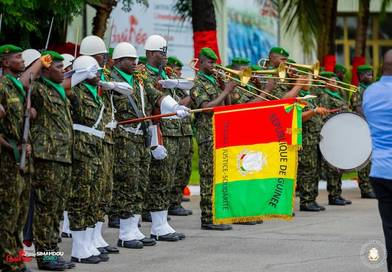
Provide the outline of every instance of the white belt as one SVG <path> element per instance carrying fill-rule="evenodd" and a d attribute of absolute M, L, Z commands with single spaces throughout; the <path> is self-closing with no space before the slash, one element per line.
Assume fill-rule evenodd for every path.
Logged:
<path fill-rule="evenodd" d="M 144 132 L 141 130 L 137 128 L 129 127 L 125 127 L 121 125 L 119 125 L 120 128 L 129 133 L 131 133 L 137 135 L 144 135 Z"/>
<path fill-rule="evenodd" d="M 104 139 L 105 135 L 105 132 L 100 130 L 98 130 L 94 128 L 78 124 L 73 124 L 73 130 L 75 130 L 90 134 L 91 135 L 93 135 L 102 139 Z"/>

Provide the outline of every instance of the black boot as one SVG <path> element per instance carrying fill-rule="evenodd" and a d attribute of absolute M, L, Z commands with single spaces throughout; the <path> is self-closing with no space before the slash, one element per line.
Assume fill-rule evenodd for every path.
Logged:
<path fill-rule="evenodd" d="M 348 199 L 346 199 L 341 196 L 337 197 L 341 200 L 345 201 L 345 204 L 348 205 L 352 204 L 352 201 Z"/>
<path fill-rule="evenodd" d="M 317 212 L 321 211 L 320 210 L 319 206 L 314 202 L 309 202 L 311 203 L 308 203 L 300 205 L 300 211 Z"/>
<path fill-rule="evenodd" d="M 329 196 L 328 199 L 329 197 L 329 205 L 333 205 L 342 206 L 346 205 L 346 201 L 345 200 L 340 198 L 341 197 L 333 197 Z"/>
<path fill-rule="evenodd" d="M 188 210 L 183 207 L 181 205 L 176 207 L 171 207 L 168 209 L 168 213 L 169 215 L 178 216 L 186 216 L 191 215 L 194 213 L 190 210 Z"/>
<path fill-rule="evenodd" d="M 371 191 L 370 192 L 362 193 L 361 194 L 361 198 L 366 199 L 375 199 L 376 197 L 375 193 Z"/>
<path fill-rule="evenodd" d="M 66 269 L 68 269 L 68 265 L 63 262 L 60 262 L 56 257 L 56 260 L 45 261 L 40 258 L 41 259 L 37 259 L 38 268 L 41 270 L 58 271 L 63 271 Z"/>
<path fill-rule="evenodd" d="M 217 230 L 221 231 L 232 230 L 232 226 L 227 224 L 214 224 L 210 223 L 208 224 L 203 224 L 201 225 L 201 229 L 208 230 Z"/>
<path fill-rule="evenodd" d="M 315 201 L 316 206 L 321 210 L 319 211 L 325 211 L 326 208 L 325 207 L 320 205 Z"/>

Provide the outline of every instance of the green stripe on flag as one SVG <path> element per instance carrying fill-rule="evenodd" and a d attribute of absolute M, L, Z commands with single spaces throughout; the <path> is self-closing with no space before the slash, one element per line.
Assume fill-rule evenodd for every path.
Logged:
<path fill-rule="evenodd" d="M 237 181 L 234 181 L 215 184 L 214 191 L 214 206 L 215 204 L 214 217 L 216 220 L 232 218 L 272 216 L 273 217 L 278 215 L 288 216 L 292 216 L 293 207 L 294 179 L 276 178 L 272 178 L 270 179 L 264 179 Z"/>

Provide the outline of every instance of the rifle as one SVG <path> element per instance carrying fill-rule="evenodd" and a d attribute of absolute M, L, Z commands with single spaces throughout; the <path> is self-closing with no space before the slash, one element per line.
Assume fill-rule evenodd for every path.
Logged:
<path fill-rule="evenodd" d="M 19 169 L 21 173 L 25 173 L 26 162 L 27 154 L 27 147 L 29 135 L 30 127 L 30 120 L 31 100 L 32 85 L 33 79 L 33 75 L 31 72 L 30 77 L 30 83 L 26 99 L 26 109 L 24 115 L 24 125 L 22 139 L 22 148 L 20 161 L 19 165 Z"/>
<path fill-rule="evenodd" d="M 46 42 L 45 46 L 45 50 L 49 49 L 48 48 L 50 38 L 52 30 L 53 23 L 54 19 L 54 15 L 51 20 L 50 26 Z"/>

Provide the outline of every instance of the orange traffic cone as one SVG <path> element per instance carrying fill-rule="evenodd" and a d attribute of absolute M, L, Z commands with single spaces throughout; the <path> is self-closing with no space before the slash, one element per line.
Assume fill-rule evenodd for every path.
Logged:
<path fill-rule="evenodd" d="M 182 199 L 183 203 L 185 200 L 185 202 L 190 201 L 190 198 L 191 192 L 188 186 L 186 186 L 183 190 L 183 195 Z"/>

